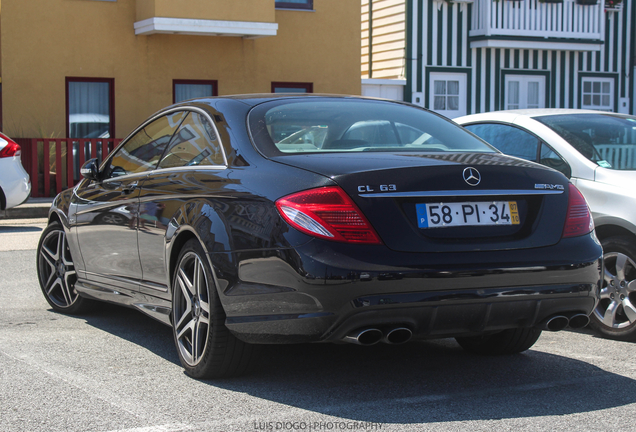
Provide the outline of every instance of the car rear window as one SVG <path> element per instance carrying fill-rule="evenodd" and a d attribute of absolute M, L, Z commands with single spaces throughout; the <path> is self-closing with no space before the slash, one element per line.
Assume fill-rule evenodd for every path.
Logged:
<path fill-rule="evenodd" d="M 494 148 L 470 134 L 454 123 L 428 111 L 405 104 L 373 100 L 321 98 L 279 99 L 259 105 L 250 112 L 248 121 L 252 137 L 257 148 L 268 157 L 290 154 L 375 151 L 380 152 L 498 152 Z"/>
<path fill-rule="evenodd" d="M 536 120 L 551 128 L 585 157 L 602 167 L 617 170 L 636 170 L 636 117 L 628 116 L 621 116 L 603 113 L 587 113 L 585 114 L 564 114 L 535 117 Z"/>

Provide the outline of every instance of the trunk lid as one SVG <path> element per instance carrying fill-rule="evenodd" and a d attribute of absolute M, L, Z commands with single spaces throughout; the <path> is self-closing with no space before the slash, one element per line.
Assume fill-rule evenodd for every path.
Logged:
<path fill-rule="evenodd" d="M 354 201 L 370 222 L 386 246 L 393 250 L 405 252 L 445 252 L 502 250 L 541 247 L 556 244 L 561 238 L 567 212 L 568 198 L 568 179 L 558 172 L 530 162 L 500 154 L 480 153 L 364 153 L 289 155 L 271 158 L 276 161 L 327 176 L 337 183 Z M 507 207 L 507 216 L 518 215 L 519 223 L 513 224 L 505 220 Z M 489 217 L 492 221 L 500 217 L 500 224 L 482 225 Z M 451 223 L 435 225 L 442 216 Z M 423 227 L 420 221 L 425 212 L 426 223 L 431 227 Z M 478 184 L 470 185 L 463 177 L 476 177 L 467 179 L 473 184 L 479 178 Z M 480 214 L 479 222 L 472 212 Z M 509 209 L 514 205 L 518 208 L 516 212 Z M 464 224 L 471 221 L 480 225 Z"/>

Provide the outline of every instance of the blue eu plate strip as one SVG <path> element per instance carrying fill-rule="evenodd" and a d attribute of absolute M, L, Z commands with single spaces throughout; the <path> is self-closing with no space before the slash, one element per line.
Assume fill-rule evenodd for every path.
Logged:
<path fill-rule="evenodd" d="M 416 209 L 418 221 L 418 227 L 421 228 L 428 228 L 427 210 L 426 205 L 427 204 L 416 204 Z"/>

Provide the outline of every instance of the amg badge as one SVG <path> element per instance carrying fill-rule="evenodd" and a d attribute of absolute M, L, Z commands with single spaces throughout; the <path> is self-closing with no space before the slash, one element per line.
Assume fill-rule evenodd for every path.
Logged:
<path fill-rule="evenodd" d="M 564 190 L 564 186 L 563 185 L 555 184 L 535 184 L 535 189 L 550 190 Z"/>

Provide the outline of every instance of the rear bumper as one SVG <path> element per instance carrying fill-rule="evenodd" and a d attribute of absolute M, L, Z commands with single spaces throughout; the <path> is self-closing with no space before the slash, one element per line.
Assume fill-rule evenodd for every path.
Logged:
<path fill-rule="evenodd" d="M 338 341 L 353 331 L 370 327 L 383 329 L 401 326 L 409 328 L 415 338 L 453 337 L 513 328 L 538 326 L 553 315 L 589 314 L 596 306 L 602 261 L 602 250 L 592 235 L 563 240 L 555 246 L 520 251 L 420 254 L 397 253 L 380 246 L 373 252 L 356 257 L 356 247 L 315 241 L 294 250 L 277 250 L 264 257 L 262 250 L 256 257 L 250 252 L 232 254 L 239 264 L 235 275 L 223 270 L 217 274 L 229 329 L 242 340 L 254 343 L 282 343 Z M 216 254 L 211 256 L 213 262 L 219 258 Z"/>
<path fill-rule="evenodd" d="M 8 157 L 0 160 L 0 187 L 5 196 L 6 205 L 5 209 L 11 208 L 23 203 L 29 196 L 31 192 L 31 184 L 29 176 L 22 166 L 19 157 Z"/>

